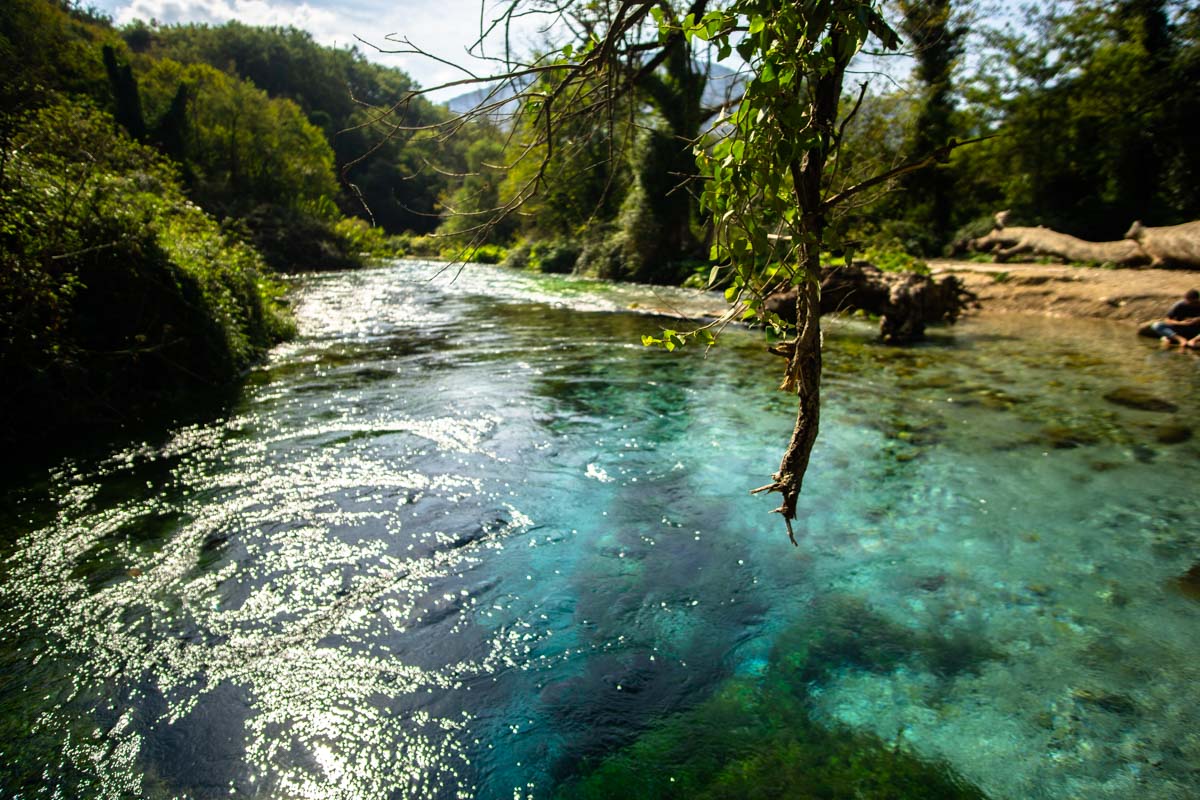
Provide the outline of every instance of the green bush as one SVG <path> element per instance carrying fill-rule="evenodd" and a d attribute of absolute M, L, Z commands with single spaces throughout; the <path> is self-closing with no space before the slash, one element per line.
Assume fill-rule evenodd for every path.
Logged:
<path fill-rule="evenodd" d="M 226 223 L 236 226 L 240 235 L 252 242 L 273 269 L 283 272 L 291 272 L 324 269 L 343 269 L 363 266 L 370 252 L 362 250 L 356 241 L 357 235 L 349 226 L 311 215 L 299 209 L 276 204 L 262 204 L 241 217 Z"/>
<path fill-rule="evenodd" d="M 172 171 L 155 153 L 118 133 L 112 118 L 84 104 L 61 102 L 9 122 L 0 187 L 0 366 L 8 389 L 0 400 L 4 418 L 22 423 L 6 426 L 3 438 L 30 435 L 41 427 L 77 429 L 129 423 L 172 399 L 229 385 L 273 343 L 287 335 L 291 325 L 277 303 L 278 292 L 256 251 L 228 235 L 184 196 Z"/>
<path fill-rule="evenodd" d="M 560 240 L 553 240 L 546 242 L 540 242 L 534 245 L 531 252 L 528 267 L 544 273 L 561 274 L 573 272 L 581 251 L 580 247 L 572 243 Z"/>
<path fill-rule="evenodd" d="M 868 248 L 861 253 L 862 259 L 886 272 L 907 272 L 927 275 L 931 273 L 926 262 L 895 246 L 891 247 L 881 246 Z"/>
<path fill-rule="evenodd" d="M 484 244 L 476 247 L 468 248 L 460 257 L 465 261 L 486 264 L 499 264 L 505 261 L 507 257 L 507 251 L 504 247 L 494 244 Z"/>
<path fill-rule="evenodd" d="M 508 253 L 501 265 L 507 268 L 518 269 L 528 269 L 530 266 L 530 262 L 533 246 L 527 241 L 522 241 L 509 248 Z"/>
<path fill-rule="evenodd" d="M 333 233 L 344 242 L 347 250 L 362 258 L 376 258 L 396 256 L 395 244 L 380 227 L 372 225 L 366 221 L 355 217 L 346 217 L 338 220 L 333 226 Z"/>
<path fill-rule="evenodd" d="M 432 236 L 408 236 L 400 235 L 399 239 L 403 248 L 402 255 L 415 258 L 441 258 L 442 246 L 445 241 Z"/>
<path fill-rule="evenodd" d="M 577 245 L 560 240 L 533 242 L 526 241 L 520 242 L 507 250 L 505 257 L 499 263 L 506 267 L 518 269 L 526 269 L 546 273 L 570 273 L 575 270 L 584 250 Z"/>

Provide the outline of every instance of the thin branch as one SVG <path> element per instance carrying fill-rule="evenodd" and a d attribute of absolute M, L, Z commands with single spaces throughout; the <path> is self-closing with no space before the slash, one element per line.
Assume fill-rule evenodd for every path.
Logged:
<path fill-rule="evenodd" d="M 938 148 L 928 155 L 920 159 L 908 162 L 885 172 L 874 176 L 844 190 L 823 201 L 820 207 L 821 212 L 825 212 L 840 204 L 856 194 L 892 180 L 903 175 L 941 163 L 946 163 L 951 152 L 959 147 L 984 141 L 996 137 L 996 134 L 959 141 L 952 139 L 942 147 Z"/>

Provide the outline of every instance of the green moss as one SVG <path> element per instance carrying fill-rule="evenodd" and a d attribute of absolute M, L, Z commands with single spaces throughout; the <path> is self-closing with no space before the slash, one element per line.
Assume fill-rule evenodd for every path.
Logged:
<path fill-rule="evenodd" d="M 796 800 L 878 798 L 936 800 L 940 798 L 983 798 L 983 794 L 940 764 L 923 761 L 906 750 L 901 739 L 891 744 L 869 734 L 818 724 L 808 714 L 803 697 L 773 674 L 760 683 L 743 680 L 730 681 L 716 696 L 697 707 L 653 727 L 631 745 L 602 761 L 585 765 L 581 775 L 562 784 L 556 796 L 562 798 L 685 798 L 689 800 L 761 798 L 792 798 Z"/>
<path fill-rule="evenodd" d="M 558 787 L 558 798 L 687 798 L 691 800 L 749 798 L 886 798 L 893 799 L 980 798 L 984 795 L 941 764 L 921 760 L 905 748 L 902 737 L 889 743 L 874 735 L 814 721 L 808 710 L 808 687 L 826 677 L 829 670 L 848 668 L 887 672 L 909 659 L 921 659 L 938 674 L 949 675 L 973 668 L 981 658 L 994 657 L 988 648 L 964 633 L 930 637 L 890 622 L 857 599 L 833 597 L 818 601 L 811 616 L 779 635 L 766 672 L 760 679 L 731 679 L 711 698 L 692 709 L 659 722 L 626 747 L 599 760 L 583 764 L 578 774 Z"/>

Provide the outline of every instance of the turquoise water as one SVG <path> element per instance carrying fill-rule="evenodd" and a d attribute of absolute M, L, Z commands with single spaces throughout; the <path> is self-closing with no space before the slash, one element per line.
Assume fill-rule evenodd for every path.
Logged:
<path fill-rule="evenodd" d="M 68 460 L 4 493 L 0 553 L 0 797 L 547 797 L 572 786 L 606 758 L 737 687 L 787 684 L 807 720 L 841 737 L 866 736 L 938 766 L 996 798 L 1188 798 L 1200 794 L 1200 668 L 1195 657 L 1200 606 L 1177 582 L 1198 558 L 1197 439 L 1188 437 L 1199 406 L 1200 359 L 1137 341 L 1121 326 L 1015 317 L 965 322 L 908 351 L 876 345 L 867 322 L 829 321 L 824 418 L 792 549 L 770 501 L 747 495 L 776 469 L 795 410 L 774 388 L 780 365 L 752 332 L 730 331 L 719 349 L 668 354 L 640 347 L 639 336 L 670 322 L 626 310 L 712 306 L 704 296 L 470 268 L 453 277 L 428 264 L 409 263 L 364 272 L 306 277 L 294 287 L 301 338 L 275 351 L 228 417 L 94 457 Z M 1174 410 L 1137 410 L 1104 397 L 1129 388 L 1174 405 Z"/>

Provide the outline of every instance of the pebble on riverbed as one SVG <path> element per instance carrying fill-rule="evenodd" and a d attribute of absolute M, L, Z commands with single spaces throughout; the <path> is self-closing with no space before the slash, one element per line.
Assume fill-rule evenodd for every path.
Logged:
<path fill-rule="evenodd" d="M 1157 397 L 1144 390 L 1133 387 L 1119 387 L 1102 396 L 1105 400 L 1111 403 L 1138 410 L 1163 413 L 1172 413 L 1178 411 L 1178 407 L 1172 403 Z"/>
<path fill-rule="evenodd" d="M 1174 579 L 1170 582 L 1173 587 L 1182 594 L 1187 597 L 1194 600 L 1200 601 L 1200 562 L 1196 562 L 1184 575 Z"/>
<path fill-rule="evenodd" d="M 1165 424 L 1155 429 L 1155 437 L 1158 442 L 1162 444 L 1177 444 L 1185 442 L 1191 439 L 1193 435 L 1193 431 L 1190 427 L 1179 424 Z"/>

